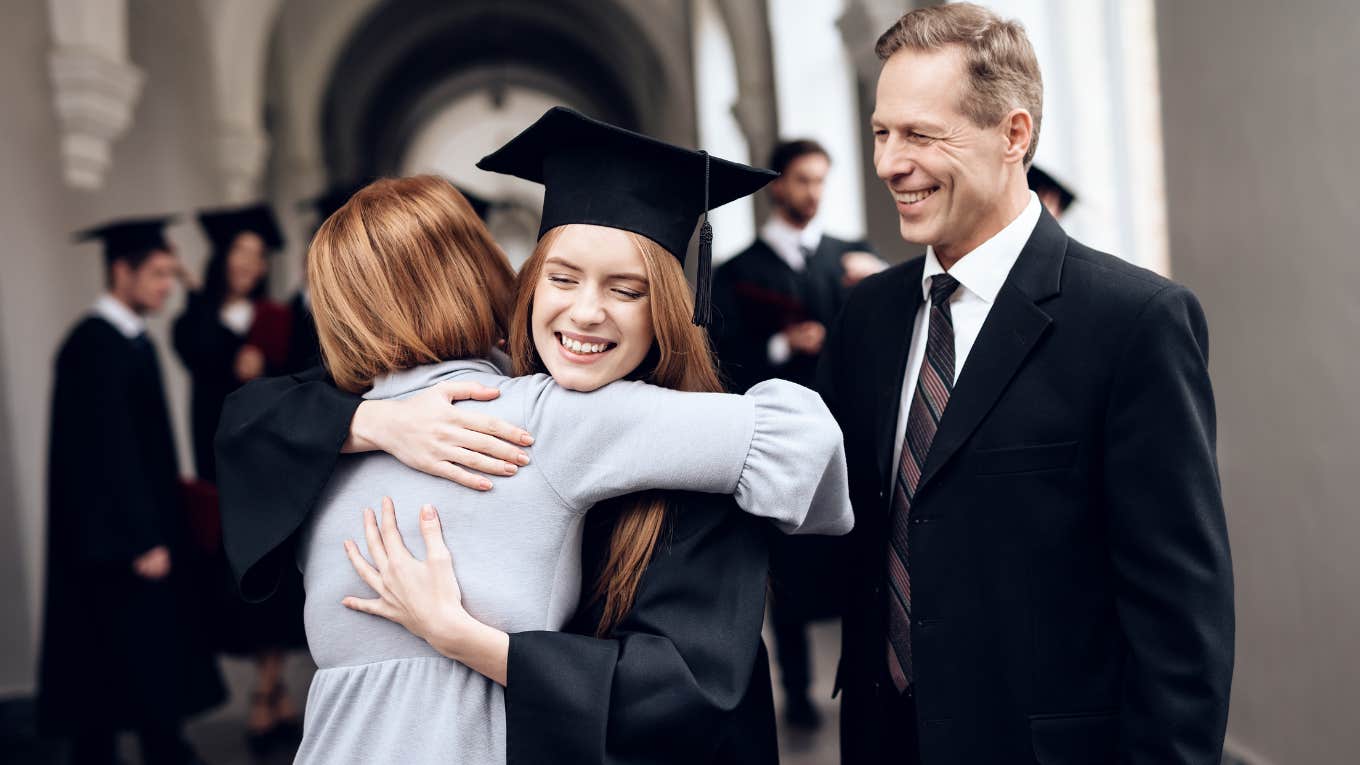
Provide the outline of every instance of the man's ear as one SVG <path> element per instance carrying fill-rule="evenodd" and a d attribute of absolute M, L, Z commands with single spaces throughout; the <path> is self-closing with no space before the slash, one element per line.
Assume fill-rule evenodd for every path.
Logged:
<path fill-rule="evenodd" d="M 128 262 L 124 259 L 119 258 L 113 261 L 109 267 L 109 286 L 115 291 L 119 290 L 122 286 L 128 283 L 133 277 L 133 270 Z"/>
<path fill-rule="evenodd" d="M 1002 121 L 1002 125 L 1006 142 L 1005 158 L 1009 161 L 1022 162 L 1033 139 L 1033 118 L 1027 110 L 1018 108 L 1011 111 Z"/>

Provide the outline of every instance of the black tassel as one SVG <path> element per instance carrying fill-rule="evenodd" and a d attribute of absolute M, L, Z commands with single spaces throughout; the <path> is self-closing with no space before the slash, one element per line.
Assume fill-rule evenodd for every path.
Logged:
<path fill-rule="evenodd" d="M 698 254 L 696 281 L 695 309 L 693 323 L 698 326 L 706 327 L 711 323 L 712 315 L 712 250 L 713 232 L 705 214 L 705 219 L 701 227 Z"/>
<path fill-rule="evenodd" d="M 696 273 L 696 285 L 695 308 L 693 322 L 696 326 L 707 327 L 711 323 L 712 315 L 712 272 L 712 252 L 713 230 L 708 221 L 710 169 L 710 157 L 707 152 L 699 151 L 704 157 L 704 204 L 703 221 L 700 231 L 700 241 L 698 251 L 698 261 Z"/>

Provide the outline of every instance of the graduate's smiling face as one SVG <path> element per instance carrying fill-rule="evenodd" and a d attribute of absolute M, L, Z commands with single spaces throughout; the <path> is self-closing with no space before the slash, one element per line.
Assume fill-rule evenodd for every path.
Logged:
<path fill-rule="evenodd" d="M 630 375 L 644 361 L 655 340 L 648 280 L 643 255 L 628 234 L 618 229 L 584 224 L 565 225 L 547 250 L 534 290 L 531 318 L 532 337 L 539 358 L 558 384 L 571 390 L 588 392 Z"/>

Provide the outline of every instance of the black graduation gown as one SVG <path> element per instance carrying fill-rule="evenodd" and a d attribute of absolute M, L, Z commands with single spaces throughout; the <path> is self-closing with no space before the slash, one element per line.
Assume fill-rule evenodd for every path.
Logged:
<path fill-rule="evenodd" d="M 507 697 L 507 752 L 510 763 L 660 763 L 665 762 L 774 763 L 778 760 L 767 655 L 760 638 L 768 563 L 768 523 L 741 512 L 729 496 L 678 494 L 665 537 L 641 581 L 635 605 L 609 639 L 593 638 L 601 607 L 588 601 L 595 572 L 602 566 L 612 519 L 607 512 L 588 515 L 583 554 L 583 601 L 565 633 L 531 632 L 511 635 Z M 320 367 L 303 374 L 251 382 L 227 399 L 217 440 L 222 492 L 224 541 L 243 594 L 252 600 L 269 596 L 282 569 L 294 565 L 293 538 L 331 475 L 360 399 L 331 386 Z"/>
<path fill-rule="evenodd" d="M 791 324 L 809 320 L 819 322 L 829 329 L 844 304 L 849 291 L 843 285 L 844 270 L 839 259 L 851 251 L 875 252 L 867 241 L 847 241 L 824 235 L 801 273 L 794 270 L 761 238 L 718 269 L 714 278 L 714 293 L 718 317 L 712 329 L 722 370 L 732 389 L 741 393 L 760 381 L 778 378 L 814 387 L 818 356 L 796 354 L 779 366 L 769 361 L 767 344 L 772 336 Z M 837 574 L 845 570 L 843 538 L 814 535 L 781 536 L 773 542 L 773 591 L 781 619 L 796 623 L 838 615 L 840 594 Z"/>
<path fill-rule="evenodd" d="M 216 483 L 216 462 L 213 441 L 226 397 L 240 386 L 234 367 L 236 356 L 251 337 L 238 335 L 221 322 L 218 309 L 212 306 L 197 293 L 190 295 L 188 306 L 174 324 L 174 341 L 177 352 L 192 376 L 191 398 L 194 451 L 200 480 Z M 303 648 L 306 642 L 302 618 L 303 594 L 300 574 L 294 570 L 288 571 L 280 584 L 280 596 L 262 604 L 247 604 L 240 598 L 221 549 L 206 552 L 217 576 L 213 585 L 217 598 L 215 606 L 209 615 L 214 647 L 229 654 L 249 656 L 261 650 Z M 265 307 L 257 304 L 257 318 Z"/>
<path fill-rule="evenodd" d="M 302 372 L 321 363 L 319 341 L 314 319 L 302 292 L 298 291 L 289 302 L 288 307 L 292 317 L 290 341 L 288 347 L 288 359 L 281 372 L 291 374 Z"/>
<path fill-rule="evenodd" d="M 607 638 L 593 638 L 604 604 L 589 597 L 606 556 L 615 513 L 598 508 L 587 517 L 583 548 L 582 606 L 562 632 L 526 632 L 511 634 L 506 695 L 507 765 L 529 765 L 542 762 L 658 765 L 665 763 L 778 763 L 778 757 L 768 657 L 760 633 L 764 613 L 770 536 L 779 536 L 768 523 L 742 512 L 730 496 L 673 492 L 667 529 L 641 581 L 633 608 Z"/>
<path fill-rule="evenodd" d="M 220 321 L 219 308 L 198 293 L 189 293 L 187 306 L 174 323 L 173 340 L 175 349 L 191 377 L 191 430 L 196 472 L 200 480 L 216 482 L 216 466 L 213 449 L 213 439 L 226 396 L 241 385 L 235 373 L 235 361 L 246 340 L 245 336 L 238 335 Z"/>
<path fill-rule="evenodd" d="M 175 721 L 218 704 L 225 695 L 216 664 L 206 647 L 195 614 L 199 606 L 193 555 L 186 553 L 184 515 L 178 487 L 179 471 L 156 353 L 149 341 L 130 341 L 104 319 L 90 316 L 78 324 L 58 351 L 50 439 L 47 591 L 39 679 L 38 710 L 40 725 L 47 733 L 64 734 L 93 729 L 128 729 Z M 171 574 L 160 581 L 147 581 L 132 572 L 133 559 L 161 544 L 171 549 Z"/>

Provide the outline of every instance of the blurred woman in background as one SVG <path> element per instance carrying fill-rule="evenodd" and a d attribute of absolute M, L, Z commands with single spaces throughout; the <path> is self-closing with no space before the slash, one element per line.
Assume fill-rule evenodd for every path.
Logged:
<path fill-rule="evenodd" d="M 213 441 L 226 396 L 250 380 L 281 372 L 288 359 L 291 318 L 287 309 L 266 297 L 269 257 L 285 243 L 272 209 L 263 203 L 242 207 L 201 212 L 197 218 L 212 248 L 202 288 L 189 293 L 187 307 L 174 323 L 173 344 L 191 379 L 191 423 L 193 450 L 198 480 L 189 490 L 191 525 L 208 559 L 205 572 L 221 597 L 210 628 L 220 651 L 253 658 L 257 669 L 247 723 L 247 741 L 255 753 L 300 735 L 301 725 L 297 707 L 289 697 L 281 678 L 285 651 L 305 646 L 301 617 L 302 597 L 299 577 L 286 577 L 280 585 L 280 596 L 263 605 L 243 604 L 231 582 L 215 529 L 220 524 L 216 509 L 216 464 Z"/>

